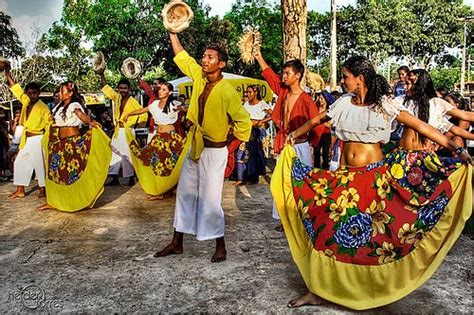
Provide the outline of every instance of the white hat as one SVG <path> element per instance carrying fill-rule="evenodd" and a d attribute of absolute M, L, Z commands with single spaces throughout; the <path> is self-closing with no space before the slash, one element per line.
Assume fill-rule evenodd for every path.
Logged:
<path fill-rule="evenodd" d="M 262 41 L 262 37 L 258 29 L 250 27 L 245 32 L 240 38 L 238 44 L 237 44 L 240 52 L 242 61 L 247 64 L 254 62 L 255 57 L 255 53 L 259 51 Z"/>
<path fill-rule="evenodd" d="M 139 77 L 141 73 L 142 69 L 141 65 L 139 61 L 133 58 L 128 58 L 123 61 L 122 65 L 121 70 L 125 77 L 129 78 L 130 79 L 135 79 Z"/>
<path fill-rule="evenodd" d="M 306 71 L 306 83 L 311 89 L 317 93 L 319 93 L 323 90 L 325 89 L 325 82 L 323 78 L 318 74 L 314 73 L 310 71 Z"/>
<path fill-rule="evenodd" d="M 106 65 L 105 58 L 102 52 L 98 51 L 94 57 L 92 66 L 94 71 L 97 72 L 102 72 L 106 69 Z"/>
<path fill-rule="evenodd" d="M 173 0 L 165 5 L 162 10 L 163 23 L 165 28 L 169 31 L 173 33 L 178 33 L 189 27 L 191 21 L 194 15 L 192 10 L 186 3 L 181 0 Z"/>

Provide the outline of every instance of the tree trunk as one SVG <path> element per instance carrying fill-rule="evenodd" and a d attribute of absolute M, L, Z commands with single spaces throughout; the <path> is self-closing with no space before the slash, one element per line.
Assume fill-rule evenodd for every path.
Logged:
<path fill-rule="evenodd" d="M 307 17 L 307 9 L 306 0 L 281 0 L 282 7 L 283 27 L 284 59 L 284 61 L 299 59 L 306 65 L 306 39 Z"/>

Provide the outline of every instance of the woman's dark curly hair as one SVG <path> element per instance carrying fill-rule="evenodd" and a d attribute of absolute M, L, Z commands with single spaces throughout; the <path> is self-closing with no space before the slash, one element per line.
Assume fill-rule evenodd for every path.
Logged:
<path fill-rule="evenodd" d="M 381 101 L 383 96 L 392 94 L 392 90 L 389 84 L 385 78 L 381 75 L 377 74 L 372 64 L 369 59 L 363 56 L 353 56 L 346 60 L 343 66 L 349 70 L 354 76 L 363 75 L 364 77 L 365 83 L 368 89 L 365 99 L 365 103 L 372 105 L 376 108 L 381 108 Z"/>
<path fill-rule="evenodd" d="M 67 87 L 66 88 L 69 92 L 73 92 L 70 103 L 66 105 L 65 105 L 63 101 L 60 102 L 56 108 L 53 113 L 53 118 L 57 112 L 62 108 L 62 112 L 61 114 L 64 119 L 66 116 L 66 112 L 69 105 L 70 104 L 76 102 L 80 104 L 83 110 L 85 110 L 84 106 L 85 102 L 84 98 L 83 97 L 79 92 L 78 87 L 74 82 L 70 81 L 66 81 L 66 82 L 61 83 L 59 87 L 59 91 L 61 91 L 63 87 Z"/>

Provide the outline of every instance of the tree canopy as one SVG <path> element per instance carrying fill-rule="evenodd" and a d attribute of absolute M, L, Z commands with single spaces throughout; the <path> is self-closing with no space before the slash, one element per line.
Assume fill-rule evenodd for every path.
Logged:
<path fill-rule="evenodd" d="M 4 57 L 19 57 L 24 55 L 25 51 L 20 42 L 16 29 L 12 27 L 11 22 L 11 17 L 5 14 L 4 12 L 0 11 L 0 55 Z"/>

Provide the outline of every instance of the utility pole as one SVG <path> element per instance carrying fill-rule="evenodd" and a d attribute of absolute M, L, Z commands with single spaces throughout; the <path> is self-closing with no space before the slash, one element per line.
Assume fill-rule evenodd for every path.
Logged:
<path fill-rule="evenodd" d="M 470 17 L 465 17 L 460 19 L 460 21 L 464 22 L 463 33 L 463 37 L 462 58 L 461 70 L 460 89 L 460 93 L 463 98 L 464 96 L 465 81 L 466 59 L 466 51 L 467 39 L 466 41 L 467 35 L 467 23 L 472 21 L 474 20 L 474 16 L 468 16 Z"/>
<path fill-rule="evenodd" d="M 331 91 L 335 90 L 337 85 L 337 37 L 336 14 L 336 0 L 331 0 L 331 43 L 330 47 L 331 51 L 330 60 L 330 87 Z"/>

